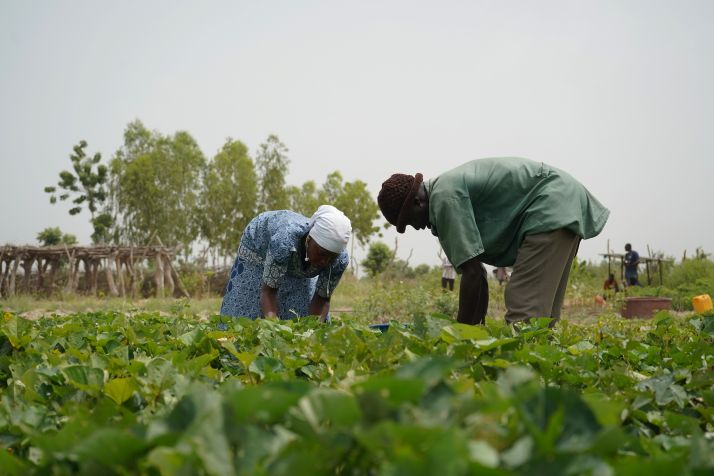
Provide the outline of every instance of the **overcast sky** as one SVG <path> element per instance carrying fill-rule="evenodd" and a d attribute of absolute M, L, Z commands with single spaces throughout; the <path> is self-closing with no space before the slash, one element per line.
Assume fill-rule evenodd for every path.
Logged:
<path fill-rule="evenodd" d="M 347 180 L 363 179 L 376 197 L 382 181 L 395 172 L 433 176 L 476 157 L 524 156 L 570 171 L 612 212 L 602 235 L 581 244 L 580 257 L 593 260 L 606 249 L 607 239 L 618 253 L 628 241 L 645 256 L 647 245 L 677 258 L 699 246 L 714 252 L 714 1 L 569 1 L 204 1 L 0 1 L 0 243 L 33 244 L 38 231 L 55 225 L 89 243 L 88 216 L 69 217 L 66 204 L 51 206 L 43 188 L 56 182 L 59 170 L 69 167 L 70 148 L 83 138 L 108 160 L 121 144 L 124 127 L 135 118 L 163 133 L 188 130 L 210 158 L 229 136 L 242 141 L 253 151 L 273 132 L 290 148 L 290 184 L 300 184 L 311 178 L 321 184 L 328 172 L 339 169 Z M 412 263 L 436 263 L 437 241 L 427 232 L 408 229 L 398 245 L 403 258 L 413 249 Z M 391 246 L 396 232 L 384 236 Z"/>

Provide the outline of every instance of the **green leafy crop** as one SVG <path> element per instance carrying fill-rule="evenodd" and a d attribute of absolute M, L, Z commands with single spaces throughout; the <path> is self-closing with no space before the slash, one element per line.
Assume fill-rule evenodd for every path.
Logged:
<path fill-rule="evenodd" d="M 714 463 L 714 316 L 692 315 L 684 318 L 662 313 L 650 321 L 629 322 L 606 316 L 593 325 L 571 325 L 562 321 L 555 330 L 548 329 L 546 318 L 518 328 L 492 323 L 480 328 L 457 324 L 441 315 L 418 316 L 410 323 L 394 323 L 383 333 L 347 320 L 321 325 L 313 319 L 282 321 L 213 318 L 205 323 L 186 316 L 132 315 L 110 312 L 58 316 L 32 321 L 5 312 L 0 323 L 0 474 L 288 475 L 339 474 L 431 475 L 490 474 L 626 474 L 712 474 Z"/>

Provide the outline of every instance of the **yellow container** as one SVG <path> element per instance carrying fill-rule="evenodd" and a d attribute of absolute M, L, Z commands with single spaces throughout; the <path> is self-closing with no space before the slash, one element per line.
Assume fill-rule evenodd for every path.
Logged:
<path fill-rule="evenodd" d="M 707 294 L 702 295 L 696 296 L 692 298 L 692 302 L 693 306 L 695 312 L 700 313 L 713 309 L 712 298 Z"/>

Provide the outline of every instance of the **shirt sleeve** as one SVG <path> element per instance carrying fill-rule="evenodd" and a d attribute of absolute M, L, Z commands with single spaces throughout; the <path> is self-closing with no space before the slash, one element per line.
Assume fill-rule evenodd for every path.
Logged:
<path fill-rule="evenodd" d="M 272 232 L 265 257 L 262 280 L 263 283 L 272 288 L 279 288 L 283 282 L 288 269 L 290 250 L 294 245 L 294 231 L 286 224 L 282 224 Z"/>
<path fill-rule="evenodd" d="M 325 299 L 330 298 L 338 284 L 343 274 L 349 263 L 349 258 L 347 252 L 343 251 L 335 260 L 332 265 L 321 271 L 317 281 L 315 293 Z"/>
<path fill-rule="evenodd" d="M 434 208 L 433 213 L 440 243 L 451 263 L 458 269 L 467 261 L 483 253 L 484 249 L 480 233 L 475 220 L 473 206 L 468 196 L 454 196 L 437 200 L 431 204 Z"/>
<path fill-rule="evenodd" d="M 276 261 L 272 253 L 269 251 L 265 257 L 263 270 L 262 283 L 272 288 L 279 288 L 283 281 L 284 277 L 287 273 L 287 263 L 283 264 Z"/>

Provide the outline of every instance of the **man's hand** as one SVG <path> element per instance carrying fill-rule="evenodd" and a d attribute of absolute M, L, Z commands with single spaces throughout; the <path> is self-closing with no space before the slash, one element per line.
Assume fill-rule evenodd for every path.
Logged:
<path fill-rule="evenodd" d="M 459 306 L 457 321 L 461 323 L 472 324 L 483 324 L 488 307 L 488 287 L 485 270 L 482 264 L 475 257 L 461 265 L 462 276 L 460 285 Z"/>

